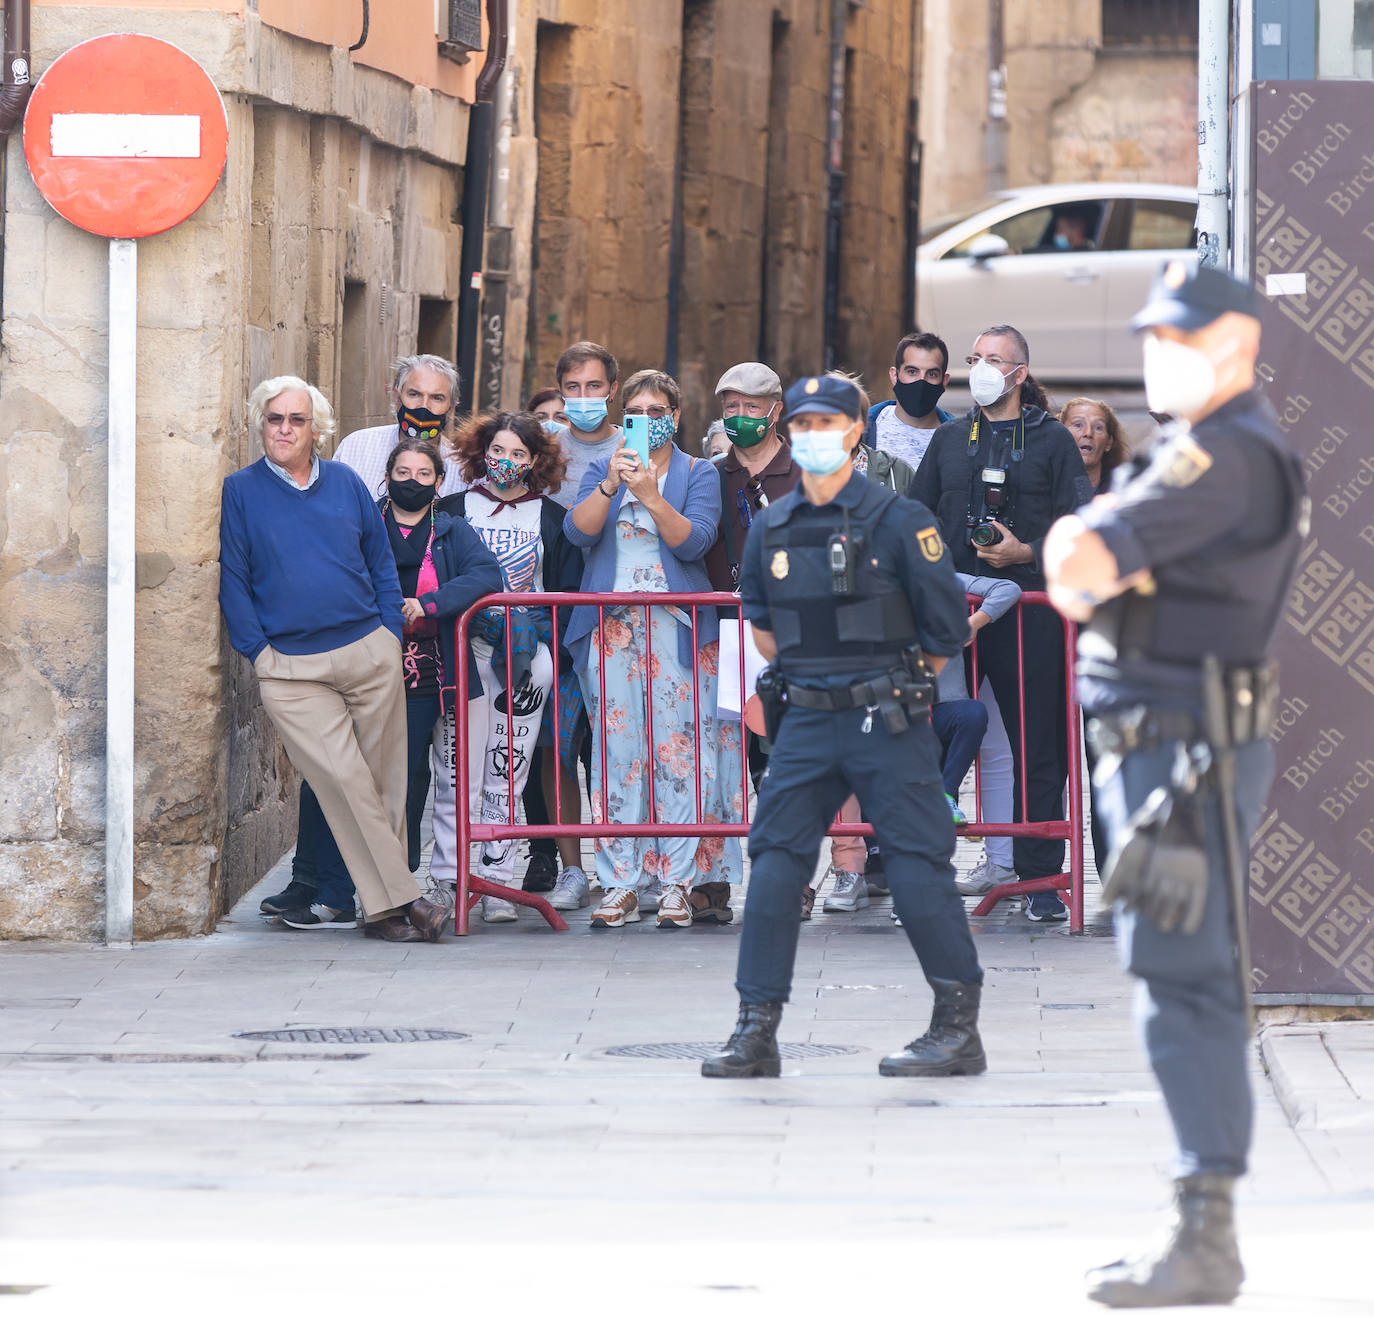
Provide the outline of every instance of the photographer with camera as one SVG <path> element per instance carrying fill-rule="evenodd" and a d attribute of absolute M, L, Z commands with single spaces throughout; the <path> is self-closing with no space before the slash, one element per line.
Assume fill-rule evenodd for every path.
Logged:
<path fill-rule="evenodd" d="M 967 359 L 975 408 L 936 430 L 907 495 L 934 510 L 957 570 L 968 575 L 995 575 L 1014 581 L 1024 591 L 1045 591 L 1040 547 L 1052 523 L 1091 499 L 1091 489 L 1078 447 L 1068 429 L 1032 401 L 1028 346 L 1022 334 L 1010 325 L 993 325 L 981 333 Z M 1063 794 L 1068 772 L 1066 690 L 1062 622 L 1048 607 L 1024 607 L 1022 640 L 1026 664 L 1024 718 L 1018 696 L 1018 618 L 1009 616 L 982 629 L 977 638 L 979 668 L 994 689 L 1012 746 L 1014 765 L 1013 820 L 1063 820 Z M 1013 841 L 1014 871 L 1021 882 L 1059 875 L 1064 855 L 1063 841 L 1021 837 Z M 1025 910 L 1031 921 L 1061 921 L 1067 913 L 1055 891 L 1028 892 Z M 1024 748 L 1017 745 L 1024 727 Z"/>

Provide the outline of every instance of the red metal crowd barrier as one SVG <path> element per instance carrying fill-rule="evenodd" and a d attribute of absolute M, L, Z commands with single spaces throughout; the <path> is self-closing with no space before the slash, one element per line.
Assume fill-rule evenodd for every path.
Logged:
<path fill-rule="evenodd" d="M 459 618 L 455 631 L 456 687 L 444 691 L 446 706 L 456 701 L 457 898 L 454 933 L 466 935 L 471 910 L 484 894 L 537 909 L 555 930 L 567 930 L 567 924 L 545 898 L 471 874 L 471 844 L 525 838 L 655 836 L 739 837 L 748 835 L 748 730 L 740 719 L 740 767 L 742 823 L 703 820 L 701 767 L 694 764 L 695 822 L 590 823 L 533 825 L 516 823 L 514 742 L 513 729 L 507 728 L 507 823 L 474 823 L 471 819 L 467 705 L 470 676 L 466 646 L 473 618 L 487 608 L 547 607 L 551 608 L 553 680 L 545 711 L 551 715 L 556 746 L 560 695 L 558 607 L 596 606 L 601 681 L 605 679 L 605 608 L 638 607 L 645 610 L 645 658 L 652 656 L 652 606 L 670 606 L 689 612 L 692 635 L 692 687 L 695 751 L 702 751 L 697 615 L 701 607 L 739 607 L 738 595 L 724 592 L 684 593 L 590 593 L 499 593 L 482 597 Z M 1001 899 L 1042 890 L 1061 892 L 1068 898 L 1072 933 L 1083 931 L 1083 835 L 1080 759 L 1081 736 L 1075 690 L 1076 628 L 1063 618 L 1069 765 L 1067 820 L 1028 821 L 1026 785 L 1022 784 L 1020 822 L 990 823 L 977 820 L 958 827 L 961 837 L 1025 836 L 1067 840 L 1070 847 L 1070 868 L 1059 875 L 994 887 L 972 911 L 982 917 Z M 1044 593 L 1024 593 L 1014 610 L 1017 619 L 1020 773 L 1025 774 L 1025 679 L 1023 606 L 1051 604 Z M 652 676 L 645 671 L 648 813 L 655 814 Z M 513 698 L 511 618 L 505 617 L 506 699 Z M 602 688 L 594 741 L 606 754 L 606 691 Z M 874 833 L 871 824 L 833 824 L 829 834 L 860 836 Z M 555 765 L 553 816 L 562 812 L 563 766 Z M 609 808 L 609 776 L 603 763 L 600 784 L 601 812 Z M 741 638 L 738 650 L 740 681 L 745 678 L 745 648 Z M 981 778 L 976 774 L 977 813 L 981 815 Z M 980 678 L 974 649 L 974 699 Z M 540 782 L 540 776 L 531 772 L 526 782 Z M 970 595 L 970 607 L 982 601 Z"/>

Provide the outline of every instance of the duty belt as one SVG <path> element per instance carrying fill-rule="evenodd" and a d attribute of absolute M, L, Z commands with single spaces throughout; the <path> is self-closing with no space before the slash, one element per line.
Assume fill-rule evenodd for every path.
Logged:
<path fill-rule="evenodd" d="M 927 684 L 918 683 L 906 676 L 889 673 L 873 679 L 833 689 L 804 687 L 788 682 L 786 689 L 787 702 L 801 707 L 825 711 L 839 711 L 857 707 L 876 707 L 895 702 L 904 706 L 909 714 L 928 713 L 932 700 L 932 688 Z"/>
<path fill-rule="evenodd" d="M 1087 723 L 1087 736 L 1097 753 L 1121 756 L 1130 751 L 1156 748 L 1165 744 L 1178 742 L 1189 744 L 1207 737 L 1200 717 L 1191 712 L 1138 705 L 1128 709 L 1091 718 Z M 1234 749 L 1266 736 L 1276 720 L 1278 693 L 1277 673 L 1269 665 L 1256 669 L 1233 669 L 1225 675 L 1228 744 Z"/>

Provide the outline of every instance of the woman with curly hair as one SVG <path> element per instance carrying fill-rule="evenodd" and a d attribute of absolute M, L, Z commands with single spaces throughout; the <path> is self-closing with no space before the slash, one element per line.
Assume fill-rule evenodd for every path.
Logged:
<path fill-rule="evenodd" d="M 1058 417 L 1074 436 L 1095 494 L 1108 491 L 1113 470 L 1130 457 L 1130 447 L 1118 419 L 1109 405 L 1103 401 L 1085 397 L 1076 397 L 1067 402 Z"/>
<path fill-rule="evenodd" d="M 440 501 L 440 512 L 462 516 L 501 565 L 504 588 L 515 593 L 576 590 L 581 578 L 581 556 L 563 536 L 564 508 L 548 497 L 563 481 L 565 464 L 558 444 L 529 413 L 488 412 L 463 423 L 451 452 L 470 488 Z M 472 644 L 482 696 L 469 707 L 470 809 L 477 804 L 483 823 L 508 824 L 519 820 L 520 805 L 543 722 L 553 677 L 551 616 L 548 607 L 487 609 L 474 618 Z M 457 880 L 457 846 L 454 799 L 454 727 L 449 720 L 434 810 L 435 851 L 430 874 L 441 883 Z M 571 908 L 588 904 L 587 880 L 580 867 L 580 841 L 559 840 L 566 868 L 555 887 L 554 907 Z M 498 883 L 510 884 L 518 851 L 518 841 L 503 840 L 483 846 L 480 874 Z M 488 896 L 482 899 L 483 920 L 488 923 L 514 921 L 518 912 L 509 902 Z M 559 677 L 564 700 L 576 684 L 570 665 Z M 511 699 L 507 700 L 507 615 L 509 619 Z M 516 810 L 509 810 L 513 785 Z M 480 750 L 480 775 L 475 765 Z"/>

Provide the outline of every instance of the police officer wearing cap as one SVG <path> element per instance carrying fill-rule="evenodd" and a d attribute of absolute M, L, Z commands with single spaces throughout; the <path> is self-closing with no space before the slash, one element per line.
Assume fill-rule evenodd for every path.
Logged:
<path fill-rule="evenodd" d="M 1254 291 L 1219 270 L 1171 261 L 1131 326 L 1145 333 L 1144 370 L 1149 408 L 1173 418 L 1142 461 L 1117 469 L 1111 492 L 1055 524 L 1043 548 L 1051 597 L 1064 614 L 1087 623 L 1079 638 L 1079 689 L 1100 760 L 1093 776 L 1094 798 L 1110 842 L 1103 897 L 1114 903 L 1122 962 L 1141 982 L 1138 999 L 1145 1046 L 1163 1093 L 1177 1143 L 1174 1229 L 1162 1248 L 1090 1272 L 1090 1297 L 1112 1307 L 1230 1303 L 1243 1280 L 1232 1215 L 1233 1184 L 1246 1170 L 1253 1116 L 1247 1069 L 1250 983 L 1245 933 L 1249 845 L 1274 768 L 1268 739 L 1277 685 L 1267 656 L 1306 525 L 1306 502 L 1300 468 L 1254 380 L 1260 330 Z"/>
<path fill-rule="evenodd" d="M 962 647 L 967 631 L 966 603 L 930 510 L 856 474 L 852 460 L 865 428 L 857 388 L 839 377 L 817 375 L 794 384 L 783 401 L 793 457 L 803 470 L 800 486 L 762 513 L 750 529 L 741 572 L 741 607 L 772 670 L 758 680 L 773 748 L 750 835 L 751 871 L 737 973 L 739 1023 L 722 1050 L 703 1062 L 703 1075 L 722 1077 L 777 1076 L 780 1069 L 776 1033 L 789 992 L 799 932 L 800 899 L 834 812 L 854 792 L 882 842 L 895 906 L 936 998 L 928 1030 L 900 1052 L 882 1060 L 879 1072 L 893 1077 L 980 1074 L 987 1066 L 977 1027 L 982 973 L 950 865 L 954 838 L 939 772 L 939 745 L 929 724 L 933 672 Z"/>

